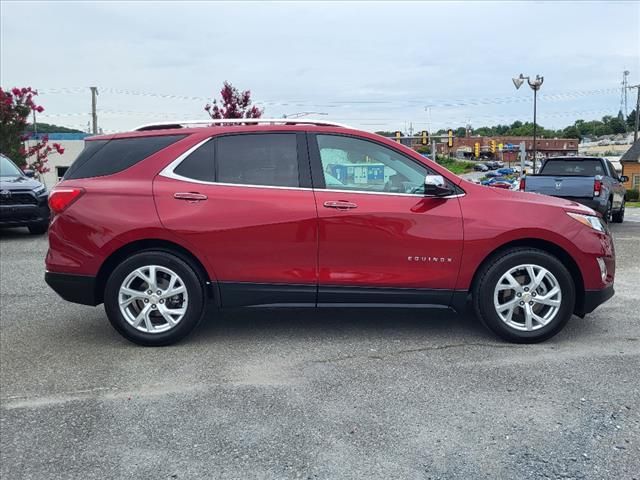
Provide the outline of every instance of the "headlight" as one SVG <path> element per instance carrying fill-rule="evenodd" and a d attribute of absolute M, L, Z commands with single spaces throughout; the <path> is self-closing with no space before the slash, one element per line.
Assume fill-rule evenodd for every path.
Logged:
<path fill-rule="evenodd" d="M 604 233 L 606 232 L 605 227 L 600 218 L 596 216 L 580 214 L 571 212 L 566 212 L 569 216 L 581 223 L 598 231 Z"/>
<path fill-rule="evenodd" d="M 46 192 L 46 188 L 43 184 L 43 186 L 39 187 L 38 188 L 34 190 L 35 195 L 38 196 L 39 196 Z"/>

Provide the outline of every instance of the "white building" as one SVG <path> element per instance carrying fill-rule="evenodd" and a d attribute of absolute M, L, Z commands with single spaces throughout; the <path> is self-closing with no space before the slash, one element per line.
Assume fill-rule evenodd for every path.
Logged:
<path fill-rule="evenodd" d="M 91 135 L 84 133 L 48 133 L 49 144 L 58 143 L 64 148 L 64 154 L 59 154 L 54 151 L 48 157 L 47 165 L 50 171 L 42 175 L 40 179 L 49 189 L 59 182 L 69 166 L 73 163 L 83 149 L 85 144 L 84 138 Z M 26 142 L 28 148 L 36 143 L 37 139 L 31 139 Z"/>

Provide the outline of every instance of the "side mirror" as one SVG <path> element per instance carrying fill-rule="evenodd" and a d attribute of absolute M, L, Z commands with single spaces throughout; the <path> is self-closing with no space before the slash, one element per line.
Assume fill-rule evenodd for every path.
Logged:
<path fill-rule="evenodd" d="M 624 175 L 623 175 L 621 176 L 620 177 L 620 182 L 625 183 L 629 181 L 629 177 Z"/>
<path fill-rule="evenodd" d="M 28 169 L 27 170 L 23 170 L 25 171 L 23 172 L 26 177 L 33 178 L 35 174 L 34 170 Z"/>
<path fill-rule="evenodd" d="M 447 183 L 441 175 L 427 175 L 425 178 L 425 188 L 424 192 L 425 196 L 435 197 L 439 197 L 451 195 L 453 193 L 452 189 L 448 187 Z"/>

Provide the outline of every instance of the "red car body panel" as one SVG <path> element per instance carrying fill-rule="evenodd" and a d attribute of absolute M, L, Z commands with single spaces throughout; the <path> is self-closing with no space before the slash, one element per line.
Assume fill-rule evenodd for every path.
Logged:
<path fill-rule="evenodd" d="M 165 228 L 193 246 L 211 267 L 210 277 L 222 281 L 272 283 L 313 284 L 317 283 L 317 260 L 318 224 L 313 191 L 307 190 L 196 184 L 158 176 L 153 183 L 158 212 Z M 188 190 L 208 196 L 207 201 L 193 202 L 175 199 L 174 194 Z"/>
<path fill-rule="evenodd" d="M 319 285 L 348 285 L 443 289 L 454 289 L 458 275 L 463 245 L 463 224 L 458 199 L 421 198 L 416 196 L 386 195 L 316 190 L 320 230 L 319 243 Z M 356 204 L 357 208 L 342 210 L 324 207 L 324 202 L 344 201 Z"/>
<path fill-rule="evenodd" d="M 566 211 L 593 215 L 593 211 L 576 203 L 534 194 L 494 189 L 469 183 L 408 148 L 380 136 L 343 128 L 298 125 L 290 126 L 237 126 L 137 132 L 92 138 L 88 140 L 156 135 L 182 135 L 186 137 L 127 169 L 105 177 L 61 181 L 57 187 L 82 187 L 86 192 L 62 214 L 55 215 L 51 223 L 46 267 L 49 272 L 96 276 L 107 259 L 119 248 L 140 240 L 161 240 L 178 244 L 199 259 L 212 281 L 230 282 L 437 289 L 466 292 L 471 288 L 474 275 L 484 260 L 497 249 L 512 242 L 532 239 L 551 243 L 565 250 L 579 268 L 585 290 L 599 290 L 612 284 L 615 270 L 614 249 L 610 235 L 589 229 L 567 215 Z M 307 188 L 246 187 L 181 181 L 159 175 L 164 168 L 191 147 L 214 135 L 258 131 L 286 131 L 348 134 L 384 144 L 420 162 L 462 188 L 465 193 L 447 198 L 432 198 L 404 195 L 346 192 Z M 174 199 L 177 192 L 197 192 L 208 197 L 203 203 Z M 323 207 L 326 201 L 346 201 L 358 204 L 356 209 L 342 211 Z M 603 282 L 596 259 L 603 258 L 609 270 Z"/>

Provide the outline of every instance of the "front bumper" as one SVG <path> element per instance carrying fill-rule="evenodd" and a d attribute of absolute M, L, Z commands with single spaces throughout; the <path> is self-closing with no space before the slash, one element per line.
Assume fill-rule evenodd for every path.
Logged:
<path fill-rule="evenodd" d="M 14 227 L 27 226 L 41 224 L 45 224 L 49 223 L 50 211 L 48 206 L 45 202 L 44 205 L 0 205 L 0 227 Z"/>
<path fill-rule="evenodd" d="M 582 317 L 594 311 L 597 307 L 613 297 L 615 293 L 613 284 L 599 290 L 585 290 L 584 300 L 581 306 L 578 307 L 575 313 L 579 316 Z"/>
<path fill-rule="evenodd" d="M 45 280 L 48 285 L 65 300 L 70 302 L 93 306 L 98 305 L 101 301 L 96 293 L 96 278 L 92 276 L 88 276 L 50 272 L 48 270 L 45 274 Z"/>

